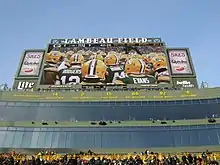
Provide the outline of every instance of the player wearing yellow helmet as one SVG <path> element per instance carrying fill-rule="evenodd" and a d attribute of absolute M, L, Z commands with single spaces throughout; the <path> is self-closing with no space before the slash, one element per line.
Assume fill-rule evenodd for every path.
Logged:
<path fill-rule="evenodd" d="M 142 57 L 145 63 L 153 63 L 154 60 L 153 59 L 156 55 L 157 54 L 153 52 L 148 54 L 143 54 Z"/>
<path fill-rule="evenodd" d="M 107 56 L 105 57 L 104 61 L 107 66 L 114 66 L 119 64 L 119 57 L 118 56 L 115 52 L 111 51 L 113 52 L 109 52 Z"/>
<path fill-rule="evenodd" d="M 84 55 L 85 55 L 85 51 L 83 50 L 79 50 L 77 53 L 77 54 Z"/>
<path fill-rule="evenodd" d="M 125 64 L 128 59 L 129 59 L 128 54 L 124 53 L 121 53 L 119 57 L 119 61 L 120 65 L 124 67 Z"/>
<path fill-rule="evenodd" d="M 57 68 L 63 59 L 64 58 L 64 54 L 60 53 L 62 52 L 56 51 L 51 51 L 50 53 L 46 54 L 45 58 L 44 69 L 42 80 L 42 84 L 51 85 L 55 83 L 56 79 L 57 72 Z"/>
<path fill-rule="evenodd" d="M 89 60 L 95 59 L 103 61 L 103 56 L 101 54 L 97 54 L 95 53 L 91 55 L 89 59 L 91 59 Z"/>
<path fill-rule="evenodd" d="M 129 56 L 132 58 L 138 59 L 142 59 L 142 56 L 139 54 L 133 54 Z"/>
<path fill-rule="evenodd" d="M 153 61 L 153 65 L 155 73 L 157 78 L 157 82 L 158 84 L 161 83 L 170 83 L 170 78 L 168 70 L 166 58 L 164 53 L 158 53 L 157 56 L 154 57 L 152 61 Z"/>
<path fill-rule="evenodd" d="M 75 53 L 72 51 L 68 51 L 65 53 L 65 57 L 68 59 L 70 59 L 70 57 Z"/>
<path fill-rule="evenodd" d="M 107 56 L 106 55 L 106 53 L 104 51 L 100 50 L 96 52 L 97 55 L 101 55 L 103 57 Z"/>
<path fill-rule="evenodd" d="M 51 51 L 51 52 L 46 54 L 45 59 L 45 67 L 52 70 L 55 68 L 53 67 L 57 68 L 57 67 L 61 62 L 65 55 L 62 53 L 58 51 Z"/>
<path fill-rule="evenodd" d="M 81 67 L 84 62 L 84 58 L 82 54 L 74 53 L 76 54 L 74 54 L 71 56 L 69 62 L 70 60 L 70 65 L 73 66 L 77 66 Z"/>
<path fill-rule="evenodd" d="M 106 69 L 107 69 L 106 66 L 103 61 L 95 59 L 91 60 L 90 60 L 84 63 L 81 70 L 82 70 L 82 76 L 83 80 L 82 84 L 86 84 L 95 83 L 99 84 L 104 82 L 105 80 L 105 76 L 107 72 Z"/>
<path fill-rule="evenodd" d="M 108 67 L 107 70 L 107 74 L 105 83 L 110 84 L 116 84 L 117 82 L 117 78 L 123 78 L 125 74 L 124 73 L 123 67 L 121 66 L 119 62 L 119 57 L 117 53 L 116 55 L 116 53 L 112 51 L 113 52 L 109 52 L 107 56 L 105 57 L 104 61 L 107 67 Z"/>
<path fill-rule="evenodd" d="M 63 61 L 60 65 L 57 70 L 58 73 L 56 77 L 56 85 L 72 85 L 79 84 L 81 81 L 82 80 L 81 67 L 71 67 L 70 62 L 69 64 L 69 59 L 68 61 L 67 59 Z"/>
<path fill-rule="evenodd" d="M 81 71 L 81 67 L 84 62 L 84 58 L 81 54 L 75 53 L 68 59 L 65 59 L 58 68 L 58 72 L 56 84 L 62 85 L 66 85 L 77 84 L 81 83 L 82 77 Z M 72 51 L 71 53 L 73 53 Z"/>
<path fill-rule="evenodd" d="M 147 69 L 148 69 L 146 65 L 142 59 L 137 59 L 131 58 L 133 59 L 128 60 L 125 65 L 125 71 L 126 77 L 121 79 L 120 77 L 117 81 L 120 81 L 125 84 L 155 84 L 156 82 L 156 78 L 154 76 L 150 75 L 147 73 Z"/>

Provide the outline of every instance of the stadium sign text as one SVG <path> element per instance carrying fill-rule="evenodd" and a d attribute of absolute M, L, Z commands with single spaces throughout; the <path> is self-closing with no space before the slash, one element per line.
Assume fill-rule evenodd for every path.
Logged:
<path fill-rule="evenodd" d="M 18 88 L 18 90 L 29 89 L 33 89 L 33 88 L 35 84 L 34 82 L 18 82 L 17 90 Z"/>
<path fill-rule="evenodd" d="M 178 85 L 182 85 L 182 87 L 189 88 L 194 88 L 195 86 L 189 81 L 186 80 L 182 81 L 177 81 L 176 84 Z"/>
<path fill-rule="evenodd" d="M 104 44 L 121 43 L 160 43 L 162 42 L 160 38 L 80 38 L 76 39 L 74 38 L 72 39 L 52 39 L 50 43 L 51 44 Z"/>

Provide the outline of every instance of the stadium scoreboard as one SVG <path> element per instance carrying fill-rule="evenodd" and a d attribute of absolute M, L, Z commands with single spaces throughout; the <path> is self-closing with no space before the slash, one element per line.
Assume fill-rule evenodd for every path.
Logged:
<path fill-rule="evenodd" d="M 38 50 L 25 50 L 22 56 L 16 75 L 13 87 L 16 90 L 22 90 L 51 89 L 80 88 L 86 86 L 107 86 L 116 87 L 167 87 L 190 88 L 198 88 L 195 71 L 193 65 L 189 50 L 188 48 L 167 48 L 164 42 L 159 38 L 80 38 L 78 39 L 52 39 L 46 49 Z"/>

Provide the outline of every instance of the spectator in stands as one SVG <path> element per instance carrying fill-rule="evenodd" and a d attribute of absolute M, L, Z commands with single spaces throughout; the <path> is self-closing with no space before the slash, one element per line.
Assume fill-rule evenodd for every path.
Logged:
<path fill-rule="evenodd" d="M 74 155 L 71 154 L 67 155 L 60 155 L 50 151 L 45 151 L 38 154 L 34 156 L 29 157 L 25 155 L 18 153 L 10 153 L 0 154 L 0 165 L 9 165 L 18 164 L 44 165 L 44 164 L 51 165 L 106 165 L 112 164 L 131 165 L 161 165 L 192 164 L 198 165 L 207 164 L 219 164 L 216 160 L 220 160 L 220 153 L 214 153 L 206 152 L 197 155 L 193 154 L 180 154 L 174 155 L 158 153 L 154 153 L 152 152 L 148 154 L 129 154 L 131 155 L 126 154 L 114 155 L 116 154 L 110 155 L 99 155 L 91 152 L 89 153 L 82 153 Z"/>

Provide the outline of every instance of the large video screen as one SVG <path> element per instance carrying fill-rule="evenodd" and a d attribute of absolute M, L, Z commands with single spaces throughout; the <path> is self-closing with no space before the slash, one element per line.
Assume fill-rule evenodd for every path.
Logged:
<path fill-rule="evenodd" d="M 58 45 L 49 44 L 47 53 L 46 51 L 40 85 L 60 86 L 81 84 L 84 85 L 118 85 L 135 84 L 146 85 L 169 84 L 171 81 L 170 75 L 168 71 L 168 64 L 166 58 L 164 47 L 159 45 L 152 46 L 146 45 L 128 45 L 98 44 L 70 44 Z"/>

